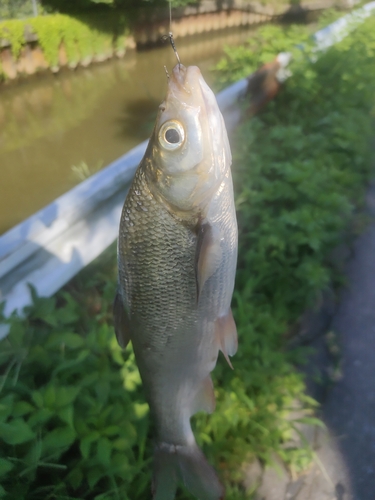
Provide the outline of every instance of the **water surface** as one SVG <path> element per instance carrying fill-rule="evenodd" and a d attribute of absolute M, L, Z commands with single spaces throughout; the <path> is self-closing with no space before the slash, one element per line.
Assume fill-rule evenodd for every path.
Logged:
<path fill-rule="evenodd" d="M 73 187 L 80 180 L 72 170 L 72 166 L 79 166 L 84 162 L 92 172 L 108 164 L 148 137 L 151 131 L 158 106 L 164 97 L 166 89 L 166 76 L 163 66 L 171 69 L 176 61 L 171 47 L 167 43 L 162 47 L 140 52 L 131 51 L 122 59 L 116 59 L 84 69 L 73 71 L 66 70 L 56 75 L 44 74 L 15 85 L 0 88 L 0 234 L 4 232 Z M 237 29 L 237 30 L 196 36 L 177 41 L 180 58 L 185 65 L 198 64 L 209 85 L 213 83 L 214 75 L 210 70 L 223 54 L 224 45 L 241 45 L 251 34 L 251 30 Z"/>

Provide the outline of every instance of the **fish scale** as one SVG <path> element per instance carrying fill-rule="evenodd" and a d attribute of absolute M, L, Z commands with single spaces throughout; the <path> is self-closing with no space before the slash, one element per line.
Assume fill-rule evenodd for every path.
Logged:
<path fill-rule="evenodd" d="M 189 316 L 191 325 L 198 318 L 198 310 L 191 314 L 191 310 L 195 305 L 195 298 L 191 293 L 191 289 L 195 289 L 194 263 L 195 253 L 195 236 L 172 217 L 150 194 L 141 169 L 140 169 L 128 194 L 120 225 L 122 230 L 119 240 L 119 254 L 127 257 L 119 267 L 120 284 L 123 288 L 133 315 L 139 318 L 140 325 L 148 324 L 141 342 L 151 348 L 158 350 L 168 341 L 169 329 L 177 329 L 181 317 Z M 137 192 L 142 193 L 144 197 L 142 203 L 147 212 L 135 210 L 138 197 Z M 152 213 L 154 219 L 158 219 L 158 225 L 150 224 L 150 219 L 144 216 L 145 213 Z M 141 276 L 131 287 L 128 277 L 134 275 Z M 129 221 L 125 220 L 124 214 L 129 214 Z M 180 331 L 180 336 L 184 342 L 184 334 Z"/>

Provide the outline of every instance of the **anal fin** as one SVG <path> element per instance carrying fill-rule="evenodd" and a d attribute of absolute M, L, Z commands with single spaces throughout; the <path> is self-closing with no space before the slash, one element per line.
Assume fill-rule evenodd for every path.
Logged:
<path fill-rule="evenodd" d="M 237 351 L 238 346 L 237 331 L 236 327 L 231 310 L 229 309 L 228 313 L 224 316 L 218 317 L 215 322 L 215 335 L 217 343 L 219 348 L 223 353 L 230 367 L 233 369 L 229 356 L 233 356 Z"/>
<path fill-rule="evenodd" d="M 117 290 L 114 301 L 113 305 L 114 325 L 115 332 L 117 339 L 118 343 L 122 349 L 126 347 L 130 340 L 130 324 L 127 312 L 126 312 L 120 292 Z"/>
<path fill-rule="evenodd" d="M 213 383 L 211 377 L 208 375 L 203 381 L 196 395 L 194 400 L 193 413 L 194 414 L 199 411 L 204 411 L 208 413 L 212 413 L 215 409 L 216 403 L 215 399 Z"/>

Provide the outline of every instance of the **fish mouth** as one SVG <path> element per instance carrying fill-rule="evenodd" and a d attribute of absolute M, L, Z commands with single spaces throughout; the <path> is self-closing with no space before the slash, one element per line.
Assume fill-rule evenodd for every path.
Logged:
<path fill-rule="evenodd" d="M 169 83 L 169 91 L 181 100 L 185 105 L 194 105 L 194 102 L 197 101 L 197 95 L 201 94 L 201 89 L 200 82 L 204 80 L 198 67 L 194 66 L 185 67 L 183 64 L 178 64 L 173 68 Z"/>

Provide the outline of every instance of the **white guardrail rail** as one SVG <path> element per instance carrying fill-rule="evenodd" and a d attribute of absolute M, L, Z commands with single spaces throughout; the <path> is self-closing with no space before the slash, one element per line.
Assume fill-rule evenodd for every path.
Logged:
<path fill-rule="evenodd" d="M 120 216 L 126 193 L 136 168 L 143 156 L 148 141 L 144 141 L 104 169 L 83 182 L 4 234 L 0 238 L 0 303 L 5 301 L 3 313 L 7 318 L 15 311 L 22 315 L 23 308 L 32 302 L 28 283 L 33 286 L 39 296 L 51 296 L 88 264 L 98 256 L 117 238 Z M 317 50 L 324 50 L 343 38 L 375 10 L 375 1 L 346 15 L 314 35 Z M 246 90 L 248 79 L 243 79 L 228 87 L 216 96 L 229 130 L 238 122 L 239 113 L 235 106 L 239 96 Z M 0 325 L 0 339 L 7 334 L 9 327 L 5 324 Z"/>

